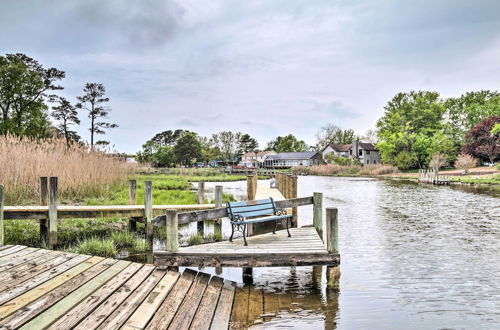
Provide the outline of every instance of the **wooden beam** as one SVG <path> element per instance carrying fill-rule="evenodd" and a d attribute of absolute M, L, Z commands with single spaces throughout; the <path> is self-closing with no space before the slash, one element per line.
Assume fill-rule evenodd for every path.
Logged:
<path fill-rule="evenodd" d="M 144 182 L 144 201 L 145 209 L 146 237 L 150 240 L 152 240 L 153 236 L 153 228 L 152 223 L 153 215 L 153 211 L 152 204 L 153 206 L 152 193 L 152 181 L 149 181 L 149 180 Z"/>
<path fill-rule="evenodd" d="M 58 226 L 57 210 L 58 196 L 58 177 L 50 177 L 49 196 L 48 222 L 49 231 L 48 238 L 48 243 L 49 247 L 53 248 L 57 244 L 58 238 L 57 239 L 58 230 L 57 226 Z"/>
<path fill-rule="evenodd" d="M 323 194 L 319 192 L 314 192 L 313 195 L 313 225 L 321 239 L 323 240 L 323 217 L 322 213 L 323 203 Z"/>
<path fill-rule="evenodd" d="M 136 205 L 137 201 L 136 198 L 136 194 L 137 184 L 136 180 L 129 180 L 129 205 Z M 136 231 L 137 225 L 137 221 L 133 218 L 129 218 L 129 230 L 132 231 Z"/>
<path fill-rule="evenodd" d="M 290 194 L 289 198 L 297 198 L 298 196 L 298 177 L 295 175 L 291 175 L 290 178 Z M 297 228 L 298 226 L 298 212 L 297 207 L 293 207 L 292 210 L 292 218 L 291 225 L 292 223 L 292 228 Z"/>
<path fill-rule="evenodd" d="M 222 208 L 223 194 L 223 186 L 219 185 L 215 185 L 215 207 L 218 208 Z M 218 217 L 215 221 L 214 226 L 214 232 L 218 231 L 222 232 L 222 219 Z"/>
<path fill-rule="evenodd" d="M 337 254 L 339 253 L 338 240 L 338 208 L 326 208 L 326 233 L 327 249 L 329 253 Z"/>
<path fill-rule="evenodd" d="M 167 251 L 172 252 L 177 252 L 179 247 L 178 236 L 178 216 L 176 210 L 167 210 L 166 215 L 166 229 Z"/>
<path fill-rule="evenodd" d="M 205 183 L 203 182 L 198 182 L 198 192 L 197 196 L 198 204 L 204 204 L 205 202 Z"/>

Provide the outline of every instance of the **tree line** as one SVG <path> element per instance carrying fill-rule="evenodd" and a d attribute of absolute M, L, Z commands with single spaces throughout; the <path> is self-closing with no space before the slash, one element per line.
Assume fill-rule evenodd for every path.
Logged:
<path fill-rule="evenodd" d="M 104 135 L 107 129 L 115 128 L 119 125 L 108 122 L 111 109 L 108 105 L 109 100 L 104 85 L 99 83 L 86 83 L 83 88 L 83 94 L 75 98 L 79 101 L 74 104 L 56 93 L 65 88 L 59 84 L 66 76 L 65 72 L 54 67 L 46 68 L 36 60 L 24 54 L 19 53 L 0 56 L 0 134 L 5 135 L 9 134 L 34 138 L 60 137 L 65 139 L 68 145 L 83 141 L 74 129 L 74 125 L 80 125 L 79 110 L 85 111 L 89 119 L 90 145 L 108 145 L 109 141 L 99 140 L 95 141 L 96 135 Z M 51 118 L 56 124 L 52 123 Z"/>

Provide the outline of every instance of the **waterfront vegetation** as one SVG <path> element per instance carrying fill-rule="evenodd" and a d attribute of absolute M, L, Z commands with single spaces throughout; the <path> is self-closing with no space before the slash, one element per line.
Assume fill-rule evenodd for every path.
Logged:
<path fill-rule="evenodd" d="M 362 166 L 360 165 L 347 165 L 329 164 L 324 165 L 319 165 L 307 167 L 302 166 L 292 167 L 292 173 L 298 175 L 307 175 L 330 176 L 378 176 L 387 174 L 391 174 L 399 172 L 397 168 L 393 166 L 389 165 L 375 164 Z"/>

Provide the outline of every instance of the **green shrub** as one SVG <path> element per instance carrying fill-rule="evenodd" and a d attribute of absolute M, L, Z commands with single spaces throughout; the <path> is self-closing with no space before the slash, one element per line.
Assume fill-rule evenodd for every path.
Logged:
<path fill-rule="evenodd" d="M 203 243 L 204 241 L 204 240 L 203 236 L 197 233 L 190 236 L 187 240 L 188 245 L 198 245 Z"/>
<path fill-rule="evenodd" d="M 117 248 L 121 248 L 130 247 L 134 245 L 134 241 L 135 237 L 134 234 L 133 234 L 128 231 L 113 231 L 111 234 L 111 239 L 114 243 Z"/>
<path fill-rule="evenodd" d="M 78 244 L 68 250 L 76 253 L 83 254 L 98 256 L 107 257 L 113 257 L 117 254 L 117 250 L 114 244 L 113 240 L 109 239 L 91 238 L 86 240 L 80 241 Z"/>
<path fill-rule="evenodd" d="M 136 252 L 145 252 L 149 250 L 150 250 L 150 244 L 147 240 L 142 238 L 136 237 L 133 241 L 133 250 Z"/>

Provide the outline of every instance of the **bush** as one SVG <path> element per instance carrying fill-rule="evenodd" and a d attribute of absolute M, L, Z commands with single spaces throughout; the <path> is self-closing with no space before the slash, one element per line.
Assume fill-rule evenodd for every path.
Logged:
<path fill-rule="evenodd" d="M 92 238 L 87 240 L 79 242 L 77 245 L 69 249 L 71 251 L 80 254 L 92 255 L 96 256 L 109 257 L 113 257 L 117 254 L 117 250 L 112 239 L 106 239 Z"/>
<path fill-rule="evenodd" d="M 113 231 L 111 234 L 111 239 L 114 243 L 117 248 L 133 247 L 135 238 L 134 234 L 133 234 L 128 231 Z"/>
<path fill-rule="evenodd" d="M 473 157 L 468 154 L 464 153 L 461 153 L 457 158 L 454 164 L 455 168 L 462 169 L 464 170 L 464 173 L 468 173 L 470 168 L 475 167 L 477 162 L 476 161 Z"/>
<path fill-rule="evenodd" d="M 150 244 L 147 240 L 142 238 L 136 237 L 133 241 L 133 248 L 135 252 L 145 252 L 149 250 L 150 250 Z"/>

